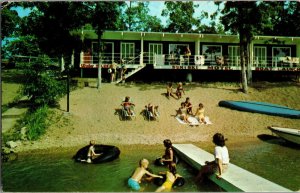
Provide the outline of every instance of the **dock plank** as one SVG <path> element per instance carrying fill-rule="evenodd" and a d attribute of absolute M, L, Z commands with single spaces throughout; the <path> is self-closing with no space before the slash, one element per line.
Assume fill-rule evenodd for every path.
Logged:
<path fill-rule="evenodd" d="M 272 182 L 255 174 L 235 165 L 230 163 L 227 171 L 222 175 L 222 179 L 217 179 L 215 175 L 208 176 L 210 179 L 226 191 L 235 192 L 290 192 L 292 191 Z M 192 166 L 194 168 L 198 170 L 204 165 L 205 165 L 205 161 L 210 161 L 214 160 L 214 156 L 211 154 L 192 144 L 173 144 L 174 149 L 181 159 L 182 159 Z"/>

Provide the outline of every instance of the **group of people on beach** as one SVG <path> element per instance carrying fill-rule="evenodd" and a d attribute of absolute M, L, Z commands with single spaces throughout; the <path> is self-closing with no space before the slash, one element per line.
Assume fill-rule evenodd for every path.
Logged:
<path fill-rule="evenodd" d="M 134 109 L 135 105 L 131 100 L 130 96 L 126 96 L 124 100 L 121 104 L 122 107 L 125 112 L 130 116 L 134 115 Z M 157 117 L 159 116 L 159 112 L 158 110 L 159 106 L 157 105 L 151 104 L 153 103 L 147 103 L 149 104 L 145 105 L 145 110 L 149 112 L 150 113 L 152 117 Z"/>
<path fill-rule="evenodd" d="M 120 61 L 120 65 L 118 65 L 118 64 L 114 62 L 109 66 L 108 70 L 107 71 L 109 75 L 110 73 L 110 81 L 111 83 L 115 82 L 117 78 L 121 78 L 122 81 L 126 80 L 125 79 L 125 74 L 127 70 L 124 59 L 121 59 Z"/>
<path fill-rule="evenodd" d="M 166 139 L 163 141 L 165 148 L 165 154 L 160 158 L 160 162 L 164 163 L 168 167 L 168 171 L 163 172 L 159 172 L 158 175 L 152 173 L 148 171 L 149 161 L 144 158 L 140 160 L 139 165 L 128 180 L 128 186 L 133 190 L 137 191 L 141 190 L 140 184 L 144 178 L 143 177 L 144 175 L 149 176 L 145 179 L 148 181 L 152 180 L 154 178 L 163 178 L 162 174 L 165 175 L 165 181 L 161 186 L 157 188 L 155 192 L 171 191 L 172 187 L 174 183 L 181 175 L 177 173 L 174 152 L 171 140 Z M 202 166 L 195 178 L 196 182 L 202 183 L 205 177 L 207 177 L 212 174 L 215 174 L 218 179 L 222 179 L 222 174 L 228 169 L 229 159 L 229 155 L 228 150 L 225 144 L 226 139 L 224 137 L 221 133 L 215 133 L 213 137 L 213 143 L 215 144 L 214 153 L 214 160 L 206 161 L 204 166 Z"/>
<path fill-rule="evenodd" d="M 202 123 L 206 124 L 204 112 L 205 111 L 204 106 L 202 103 L 199 103 L 198 107 L 195 112 L 194 114 L 193 111 L 193 106 L 191 102 L 189 97 L 188 96 L 184 102 L 181 102 L 181 106 L 180 107 L 177 111 L 177 112 L 176 116 L 180 116 L 178 117 L 183 121 L 187 123 L 191 123 L 188 118 L 191 116 L 193 116 L 200 122 L 198 123 Z"/>
<path fill-rule="evenodd" d="M 186 100 L 183 102 L 181 102 L 181 106 L 179 108 L 176 112 L 177 112 L 175 116 L 177 116 L 183 121 L 189 124 L 191 123 L 188 118 L 191 116 L 195 117 L 199 122 L 199 123 L 203 123 L 206 124 L 205 117 L 205 113 L 204 115 L 205 110 L 204 105 L 200 102 L 195 112 L 194 114 L 193 111 L 193 106 L 189 97 L 186 97 Z M 167 92 L 166 94 L 168 98 L 171 96 L 178 99 L 182 98 L 182 95 L 185 94 L 183 86 L 181 82 L 179 82 L 177 87 L 176 92 L 173 92 L 172 83 L 169 83 L 167 87 Z M 130 101 L 130 97 L 126 96 L 124 100 L 121 104 L 122 107 L 129 116 L 134 115 L 133 108 L 134 110 L 135 105 L 134 103 Z M 155 105 L 151 103 L 146 104 L 144 109 L 150 113 L 152 117 L 158 117 L 159 113 L 158 108 L 160 107 L 157 105 Z"/>

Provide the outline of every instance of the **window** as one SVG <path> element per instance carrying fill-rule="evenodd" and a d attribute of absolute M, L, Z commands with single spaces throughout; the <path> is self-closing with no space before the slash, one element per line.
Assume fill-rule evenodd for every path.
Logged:
<path fill-rule="evenodd" d="M 282 61 L 285 59 L 283 58 L 290 57 L 291 55 L 291 48 L 289 47 L 273 47 L 272 50 L 272 57 L 273 55 L 272 61 L 272 65 L 277 64 L 278 61 Z"/>
<path fill-rule="evenodd" d="M 236 66 L 240 65 L 239 64 L 240 56 L 240 47 L 238 46 L 228 46 L 228 53 L 229 65 Z"/>
<path fill-rule="evenodd" d="M 121 45 L 121 59 L 125 60 L 126 62 L 127 63 L 131 63 L 135 61 L 133 61 L 134 59 L 135 55 L 134 51 L 135 49 L 135 44 L 133 43 L 126 43 L 122 42 Z"/>
<path fill-rule="evenodd" d="M 188 47 L 190 46 L 187 44 L 169 44 L 169 53 L 170 55 L 175 54 L 185 55 L 184 54 L 184 52 L 187 46 Z"/>
<path fill-rule="evenodd" d="M 111 64 L 113 62 L 114 58 L 114 43 L 112 42 L 105 42 L 104 41 L 102 49 L 103 48 L 101 55 L 102 55 L 102 63 L 107 64 Z M 93 64 L 98 64 L 98 43 L 96 42 L 92 42 L 92 56 Z"/>
<path fill-rule="evenodd" d="M 267 51 L 266 47 L 261 47 L 255 46 L 254 49 L 254 54 L 253 63 L 257 66 L 266 66 L 267 62 Z"/>
<path fill-rule="evenodd" d="M 217 56 L 222 56 L 222 46 L 220 45 L 203 45 L 202 48 L 202 55 L 204 55 L 205 59 L 205 64 L 212 65 L 212 64 L 216 64 L 216 60 Z"/>
<path fill-rule="evenodd" d="M 155 54 L 162 55 L 163 51 L 162 50 L 162 44 L 158 44 L 150 43 L 149 46 L 149 64 L 153 64 L 154 62 L 154 58 Z"/>

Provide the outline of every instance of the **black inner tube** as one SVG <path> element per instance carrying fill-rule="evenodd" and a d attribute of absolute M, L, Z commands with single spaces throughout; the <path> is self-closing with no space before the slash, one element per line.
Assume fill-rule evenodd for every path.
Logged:
<path fill-rule="evenodd" d="M 101 155 L 93 159 L 92 158 L 92 163 L 100 163 L 112 161 L 118 158 L 120 153 L 120 152 L 119 148 L 115 146 L 105 145 L 96 145 L 98 144 L 94 145 L 95 153 L 101 153 Z M 88 148 L 89 150 L 90 145 L 88 145 L 84 147 L 77 151 L 76 155 L 73 156 L 73 159 L 78 162 L 82 162 L 82 160 L 86 160 L 87 158 Z"/>

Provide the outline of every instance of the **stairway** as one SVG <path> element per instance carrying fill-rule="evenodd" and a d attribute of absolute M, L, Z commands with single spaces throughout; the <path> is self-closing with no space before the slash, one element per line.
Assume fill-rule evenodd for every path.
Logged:
<path fill-rule="evenodd" d="M 124 80 L 125 82 L 125 78 L 126 79 L 136 73 L 142 69 L 146 66 L 144 63 L 143 65 L 139 65 L 138 68 L 133 69 L 125 74 Z M 118 78 L 120 79 L 117 79 L 115 83 L 117 84 L 121 82 L 122 82 L 122 78 Z"/>

